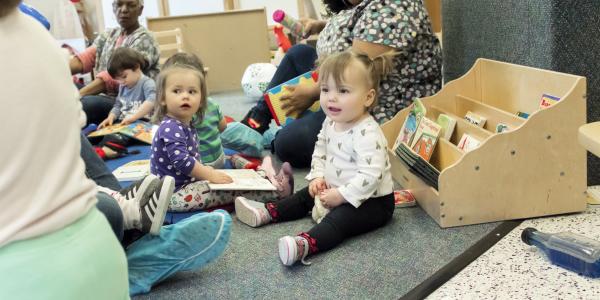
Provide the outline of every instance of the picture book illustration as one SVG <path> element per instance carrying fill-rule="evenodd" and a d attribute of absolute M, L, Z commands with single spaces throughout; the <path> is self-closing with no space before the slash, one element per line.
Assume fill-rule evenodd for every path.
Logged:
<path fill-rule="evenodd" d="M 441 131 L 441 126 L 435 122 L 431 120 L 426 117 L 423 117 L 420 122 L 410 147 L 415 152 L 425 160 L 429 161 L 433 152 L 438 138 Z"/>
<path fill-rule="evenodd" d="M 546 94 L 543 94 L 540 101 L 539 108 L 539 109 L 543 109 L 551 106 L 559 102 L 561 98 Z"/>
<path fill-rule="evenodd" d="M 408 145 L 410 145 L 419 125 L 420 121 L 426 113 L 426 109 L 420 99 L 416 98 L 413 103 L 412 109 L 409 112 L 394 144 L 393 149 L 397 148 L 401 143 L 405 143 Z"/>
<path fill-rule="evenodd" d="M 127 125 L 117 124 L 105 127 L 99 130 L 97 130 L 89 134 L 88 137 L 97 137 L 115 133 L 119 133 L 133 138 L 148 144 L 152 144 L 153 130 L 154 126 L 150 123 L 145 121 L 136 121 Z"/>
<path fill-rule="evenodd" d="M 318 73 L 315 71 L 310 71 L 270 89 L 265 93 L 264 98 L 277 125 L 284 126 L 303 115 L 316 112 L 320 109 L 320 105 L 319 101 L 315 101 L 312 106 L 308 108 L 305 112 L 298 114 L 293 114 L 286 117 L 286 111 L 281 108 L 282 103 L 281 98 L 286 92 L 285 86 L 302 85 L 315 85 L 318 80 Z"/>

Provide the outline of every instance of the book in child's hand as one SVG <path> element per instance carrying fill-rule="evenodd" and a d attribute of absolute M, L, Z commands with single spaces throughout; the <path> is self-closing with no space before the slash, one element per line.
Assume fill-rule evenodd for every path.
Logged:
<path fill-rule="evenodd" d="M 396 149 L 401 143 L 405 143 L 408 145 L 410 145 L 414 136 L 418 126 L 421 119 L 426 113 L 426 108 L 418 97 L 413 101 L 412 107 L 407 116 L 402 126 L 400 131 L 394 144 L 393 149 Z"/>
<path fill-rule="evenodd" d="M 472 150 L 476 148 L 480 145 L 481 141 L 466 133 L 464 133 L 461 138 L 457 146 L 461 151 L 467 152 Z"/>
<path fill-rule="evenodd" d="M 547 94 L 543 94 L 540 101 L 539 108 L 539 109 L 543 109 L 553 105 L 560 101 L 560 98 L 558 97 L 552 96 Z"/>
<path fill-rule="evenodd" d="M 426 117 L 423 117 L 420 122 L 410 147 L 414 151 L 425 160 L 429 161 L 433 152 L 438 138 L 441 131 L 441 126 Z"/>
<path fill-rule="evenodd" d="M 267 179 L 261 176 L 255 171 L 251 169 L 224 169 L 219 171 L 225 173 L 233 179 L 233 183 L 221 184 L 208 183 L 211 190 L 230 190 L 269 191 L 274 191 L 278 189 Z"/>
<path fill-rule="evenodd" d="M 456 120 L 448 115 L 444 114 L 440 114 L 438 117 L 437 122 L 441 127 L 440 139 L 441 138 L 443 138 L 449 141 L 455 128 L 456 122 Z"/>
<path fill-rule="evenodd" d="M 320 109 L 320 101 L 315 101 L 305 112 L 299 113 L 295 113 L 291 115 L 286 115 L 287 111 L 282 109 L 281 97 L 287 92 L 286 89 L 287 86 L 302 85 L 316 85 L 318 80 L 318 73 L 315 71 L 309 71 L 266 91 L 264 98 L 277 125 L 284 126 L 303 115 L 316 112 Z"/>
<path fill-rule="evenodd" d="M 114 171 L 113 170 L 113 175 L 120 181 L 135 181 L 141 179 L 150 174 L 150 160 L 135 160 L 137 161 L 132 161 L 126 164 L 119 167 Z"/>
<path fill-rule="evenodd" d="M 94 131 L 89 134 L 88 137 L 96 137 L 116 133 L 122 134 L 129 137 L 139 140 L 148 144 L 152 144 L 152 139 L 155 129 L 157 126 L 145 121 L 138 120 L 128 125 L 117 124 L 105 127 L 99 130 Z"/>
<path fill-rule="evenodd" d="M 485 123 L 487 120 L 488 119 L 480 115 L 474 113 L 470 111 L 468 111 L 465 116 L 464 119 L 468 121 L 470 123 L 475 125 L 479 127 L 484 127 Z"/>

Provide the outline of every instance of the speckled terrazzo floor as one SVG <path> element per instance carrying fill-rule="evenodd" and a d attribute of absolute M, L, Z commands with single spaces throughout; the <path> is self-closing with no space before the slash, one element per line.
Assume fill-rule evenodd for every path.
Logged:
<path fill-rule="evenodd" d="M 571 231 L 596 240 L 600 240 L 600 206 L 590 206 L 585 213 L 554 217 L 550 217 L 527 220 L 513 230 L 494 246 L 441 287 L 430 295 L 427 299 L 594 299 L 600 299 L 600 279 L 593 279 L 582 276 L 551 264 L 542 252 L 536 248 L 523 243 L 520 238 L 522 230 L 527 227 L 533 227 L 541 231 L 550 232 Z"/>

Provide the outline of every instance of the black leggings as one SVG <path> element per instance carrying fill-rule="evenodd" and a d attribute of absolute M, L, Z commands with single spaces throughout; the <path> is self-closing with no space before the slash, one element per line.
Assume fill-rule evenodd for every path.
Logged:
<path fill-rule="evenodd" d="M 333 248 L 342 242 L 344 239 L 372 231 L 385 225 L 392 217 L 394 209 L 394 198 L 393 193 L 381 197 L 371 198 L 364 202 L 357 208 L 348 203 L 345 203 L 333 209 L 324 217 L 322 221 L 311 228 L 307 233 L 316 240 L 316 244 L 319 252 L 326 251 Z M 277 212 L 277 221 L 286 221 L 299 219 L 304 217 L 312 210 L 314 203 L 314 198 L 311 197 L 307 187 L 280 201 L 275 203 L 275 207 Z"/>

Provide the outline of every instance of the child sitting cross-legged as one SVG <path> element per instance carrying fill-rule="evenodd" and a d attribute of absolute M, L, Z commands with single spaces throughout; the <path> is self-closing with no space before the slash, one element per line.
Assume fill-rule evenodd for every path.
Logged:
<path fill-rule="evenodd" d="M 320 105 L 326 116 L 317 140 L 312 158 L 311 170 L 307 177 L 310 181 L 309 186 L 278 202 L 269 202 L 265 204 L 240 197 L 235 199 L 235 208 L 237 219 L 253 228 L 272 222 L 280 222 L 298 219 L 307 215 L 313 207 L 317 196 L 322 205 L 330 211 L 322 220 L 308 231 L 294 236 L 284 236 L 278 241 L 279 257 L 284 265 L 289 266 L 300 260 L 304 265 L 306 256 L 331 249 L 341 243 L 344 239 L 374 230 L 384 225 L 392 218 L 394 207 L 393 185 L 387 151 L 387 142 L 378 124 L 368 111 L 376 102 L 377 89 L 381 78 L 391 70 L 393 52 L 385 53 L 372 59 L 365 54 L 349 51 L 333 54 L 326 58 L 319 67 Z"/>
<path fill-rule="evenodd" d="M 109 74 L 119 82 L 119 90 L 113 108 L 106 119 L 99 124 L 98 129 L 118 123 L 126 125 L 149 116 L 153 109 L 156 96 L 156 85 L 152 78 L 148 77 L 141 72 L 146 62 L 143 56 L 135 50 L 130 48 L 122 47 L 115 50 L 109 61 L 108 70 Z M 113 158 L 127 152 L 126 147 L 130 144 L 131 138 L 118 134 L 111 134 L 104 137 L 96 151 L 103 158 Z"/>

